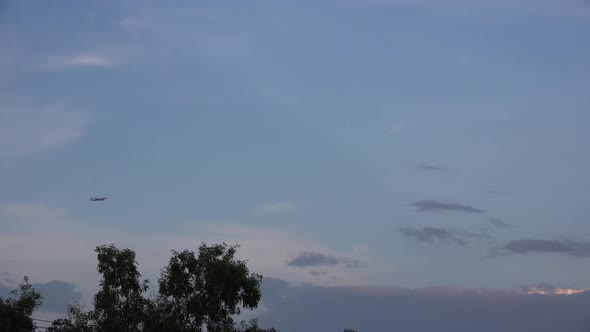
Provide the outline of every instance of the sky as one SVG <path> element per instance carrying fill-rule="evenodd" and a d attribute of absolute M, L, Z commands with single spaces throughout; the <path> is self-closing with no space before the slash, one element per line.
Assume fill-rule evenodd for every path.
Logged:
<path fill-rule="evenodd" d="M 200 243 L 240 243 L 239 256 L 266 279 L 260 309 L 251 314 L 284 332 L 340 330 L 385 331 L 396 325 L 405 331 L 431 331 L 434 326 L 450 331 L 558 331 L 582 331 L 590 328 L 590 315 L 581 308 L 590 304 L 590 235 L 590 181 L 589 124 L 590 46 L 585 37 L 590 28 L 590 2 L 580 0 L 490 1 L 477 0 L 203 1 L 4 1 L 0 1 L 0 240 L 0 292 L 12 289 L 24 275 L 50 295 L 38 317 L 56 317 L 73 298 L 89 305 L 98 284 L 94 247 L 110 243 L 136 251 L 142 276 L 155 280 L 173 250 L 196 249 Z M 108 196 L 104 202 L 89 202 L 90 196 Z M 293 311 L 307 319 L 293 321 Z"/>

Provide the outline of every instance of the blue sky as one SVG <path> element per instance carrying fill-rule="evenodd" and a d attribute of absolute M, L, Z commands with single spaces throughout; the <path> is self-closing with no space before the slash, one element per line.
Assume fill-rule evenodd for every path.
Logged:
<path fill-rule="evenodd" d="M 170 249 L 194 248 L 201 241 L 241 242 L 244 255 L 259 273 L 298 285 L 407 287 L 412 289 L 433 286 L 502 289 L 545 283 L 564 288 L 590 289 L 588 206 L 590 156 L 587 149 L 590 96 L 590 45 L 583 39 L 590 26 L 590 8 L 585 1 L 411 1 L 407 0 L 281 1 L 122 2 L 8 1 L 0 5 L 0 190 L 0 268 L 8 284 L 27 273 L 39 283 L 54 280 L 75 284 L 85 297 L 96 282 L 93 247 L 108 242 L 136 249 L 147 276 L 156 276 Z M 90 203 L 88 196 L 109 196 L 104 203 Z"/>

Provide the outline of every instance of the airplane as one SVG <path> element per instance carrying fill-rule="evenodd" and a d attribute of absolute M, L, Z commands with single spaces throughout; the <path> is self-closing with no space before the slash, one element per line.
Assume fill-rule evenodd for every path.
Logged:
<path fill-rule="evenodd" d="M 107 199 L 107 197 L 91 197 L 90 200 L 93 201 L 103 201 Z"/>

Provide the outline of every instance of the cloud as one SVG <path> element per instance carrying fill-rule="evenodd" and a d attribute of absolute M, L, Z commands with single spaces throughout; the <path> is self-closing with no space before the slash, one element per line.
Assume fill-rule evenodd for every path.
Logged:
<path fill-rule="evenodd" d="M 144 16 L 143 17 L 137 16 L 138 17 L 127 16 L 122 18 L 118 21 L 118 25 L 126 30 L 135 31 L 150 29 L 156 27 L 153 21 Z"/>
<path fill-rule="evenodd" d="M 119 60 L 113 57 L 98 54 L 86 53 L 82 53 L 80 54 L 68 55 L 50 56 L 43 64 L 39 66 L 39 69 L 51 71 L 87 67 L 104 68 L 116 66 L 119 62 Z"/>
<path fill-rule="evenodd" d="M 561 288 L 554 286 L 546 284 L 537 284 L 539 285 L 519 287 L 515 289 L 517 291 L 526 294 L 552 295 L 571 295 L 580 294 L 589 291 L 590 289 Z"/>
<path fill-rule="evenodd" d="M 2 297 L 6 297 L 8 296 L 10 292 L 13 288 L 7 286 L 1 283 L 0 284 L 0 296 Z"/>
<path fill-rule="evenodd" d="M 428 171 L 438 171 L 442 170 L 442 168 L 429 164 L 424 164 L 424 163 L 418 166 L 419 168 L 420 169 Z"/>
<path fill-rule="evenodd" d="M 275 276 L 296 284 L 311 283 L 318 285 L 349 285 L 361 283 L 374 271 L 375 267 L 360 269 L 361 262 L 353 259 L 342 259 L 325 274 L 313 275 L 309 270 L 323 270 L 319 268 L 305 269 L 295 269 L 284 263 L 294 254 L 308 248 L 314 248 L 332 257 L 348 257 L 353 251 L 340 251 L 310 239 L 304 234 L 267 227 L 246 226 L 230 221 L 206 220 L 193 220 L 185 224 L 178 224 L 166 231 L 152 231 L 141 229 L 129 229 L 85 222 L 84 220 L 69 220 L 67 210 L 38 203 L 15 203 L 2 205 L 0 218 L 4 232 L 0 232 L 0 273 L 11 271 L 1 275 L 16 280 L 19 276 L 28 275 L 36 282 L 49 282 L 53 280 L 65 280 L 75 283 L 82 294 L 82 304 L 89 305 L 98 283 L 94 247 L 103 244 L 114 243 L 117 247 L 135 249 L 142 276 L 151 280 L 156 280 L 162 267 L 166 264 L 171 250 L 196 249 L 201 242 L 239 244 L 238 257 L 249 261 L 248 267 L 259 274 Z"/>
<path fill-rule="evenodd" d="M 516 332 L 527 331 L 544 332 L 567 331 L 586 331 L 590 325 L 587 308 L 590 307 L 590 293 L 581 293 L 570 295 L 530 295 L 512 289 L 500 290 L 436 287 L 421 289 L 413 289 L 394 287 L 368 287 L 364 286 L 332 287 L 303 285 L 290 287 L 285 281 L 264 277 L 262 287 L 262 302 L 267 310 L 259 318 L 262 326 L 274 326 L 282 332 L 308 331 L 312 332 L 329 331 L 342 331 L 345 327 L 361 331 L 402 331 L 425 332 L 429 331 L 482 332 Z"/>
<path fill-rule="evenodd" d="M 521 239 L 508 242 L 498 249 L 494 250 L 489 256 L 494 257 L 509 254 L 545 253 L 553 253 L 576 257 L 586 257 L 590 256 L 590 243 L 584 242 L 579 242 L 568 240 L 553 240 L 531 239 Z"/>
<path fill-rule="evenodd" d="M 418 201 L 410 204 L 417 207 L 417 212 L 439 212 L 450 211 L 454 212 L 477 213 L 481 213 L 486 212 L 467 205 L 459 204 L 443 203 L 435 201 L 429 200 Z"/>
<path fill-rule="evenodd" d="M 63 281 L 54 280 L 46 283 L 33 284 L 35 290 L 41 293 L 44 297 L 43 303 L 41 309 L 54 312 L 63 312 L 66 308 L 67 304 L 80 300 L 81 294 L 76 288 L 75 284 Z"/>
<path fill-rule="evenodd" d="M 27 204 L 17 203 L 15 204 L 0 204 L 0 225 L 5 231 L 10 230 L 30 230 L 40 231 L 58 226 L 65 226 L 65 221 L 64 209 L 52 208 L 42 204 Z"/>
<path fill-rule="evenodd" d="M 353 251 L 361 254 L 365 254 L 365 255 L 369 253 L 369 248 L 367 245 L 361 244 L 355 244 L 357 245 L 353 245 L 352 250 L 353 248 Z"/>
<path fill-rule="evenodd" d="M 429 243 L 440 242 L 449 243 L 453 243 L 462 247 L 468 243 L 466 241 L 456 236 L 451 232 L 445 229 L 440 228 L 426 227 L 419 229 L 408 227 L 404 227 L 399 230 L 403 235 L 414 238 L 419 241 Z"/>
<path fill-rule="evenodd" d="M 74 284 L 64 281 L 54 280 L 46 283 L 32 283 L 33 288 L 43 296 L 43 301 L 41 307 L 38 309 L 53 312 L 60 313 L 65 311 L 67 304 L 80 300 L 81 293 L 75 289 L 77 288 Z M 10 291 L 19 286 L 7 286 L 0 283 L 0 296 L 4 297 L 8 296 Z"/>
<path fill-rule="evenodd" d="M 366 263 L 362 261 L 356 259 L 342 258 L 341 259 L 341 264 L 347 268 L 354 269 L 358 269 L 362 268 L 366 266 Z"/>
<path fill-rule="evenodd" d="M 307 267 L 326 266 L 331 267 L 339 264 L 340 260 L 337 258 L 324 255 L 324 254 L 312 252 L 305 252 L 307 253 L 302 253 L 294 258 L 288 262 L 288 265 L 294 267 Z"/>
<path fill-rule="evenodd" d="M 297 205 L 294 201 L 286 200 L 284 201 L 279 201 L 270 203 L 262 206 L 257 209 L 256 213 L 260 215 L 267 215 L 285 213 L 290 212 L 296 209 Z"/>
<path fill-rule="evenodd" d="M 308 267 L 320 267 L 318 266 L 333 267 L 339 265 L 341 265 L 347 268 L 356 269 L 364 267 L 365 263 L 355 259 L 335 257 L 316 252 L 303 252 L 287 262 L 288 266 L 293 267 L 301 268 Z"/>
<path fill-rule="evenodd" d="M 478 239 L 482 239 L 491 238 L 492 236 L 486 232 L 485 231 L 480 233 L 476 232 L 464 231 L 457 231 L 455 234 L 468 238 Z"/>
<path fill-rule="evenodd" d="M 506 223 L 503 219 L 497 218 L 490 218 L 489 217 L 488 222 L 496 226 L 506 228 L 512 227 L 510 224 Z"/>
<path fill-rule="evenodd" d="M 20 157 L 49 150 L 60 148 L 84 135 L 90 119 L 88 112 L 73 110 L 69 103 L 64 101 L 58 102 L 52 104 L 38 105 L 30 101 L 21 99 L 2 98 L 0 102 L 0 159 Z"/>

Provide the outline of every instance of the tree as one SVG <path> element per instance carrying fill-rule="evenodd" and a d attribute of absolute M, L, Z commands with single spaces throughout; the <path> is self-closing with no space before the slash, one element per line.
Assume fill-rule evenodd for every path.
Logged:
<path fill-rule="evenodd" d="M 119 249 L 112 245 L 104 245 L 96 248 L 98 259 L 98 271 L 101 275 L 100 287 L 94 298 L 94 311 L 84 312 L 80 306 L 69 306 L 68 317 L 54 321 L 49 331 L 54 332 L 154 332 L 164 331 L 229 332 L 279 332 L 273 328 L 269 329 L 261 329 L 255 319 L 247 323 L 235 324 L 231 316 L 240 314 L 241 308 L 255 309 L 261 297 L 260 284 L 263 276 L 249 272 L 245 261 L 238 260 L 235 256 L 238 246 L 228 246 L 224 243 L 210 246 L 203 244 L 198 248 L 198 254 L 187 250 L 180 252 L 173 251 L 168 264 L 161 272 L 158 282 L 158 293 L 151 289 L 151 296 L 146 296 L 149 290 L 148 281 L 140 281 L 141 276 L 137 269 L 134 252 L 129 249 Z"/>
<path fill-rule="evenodd" d="M 29 282 L 29 278 L 25 276 L 19 286 L 19 289 L 12 290 L 9 297 L 6 299 L 0 298 L 0 332 L 31 332 L 35 330 L 35 325 L 32 318 L 33 311 L 42 304 L 42 296 L 38 292 L 37 293 Z"/>
<path fill-rule="evenodd" d="M 241 323 L 237 329 L 235 330 L 238 332 L 277 332 L 279 331 L 273 328 L 265 329 L 259 327 L 257 319 L 252 319 L 248 324 L 243 321 Z"/>
<path fill-rule="evenodd" d="M 148 289 L 147 281 L 140 282 L 140 274 L 137 269 L 137 264 L 135 258 L 135 252 L 129 249 L 118 250 L 113 244 L 100 246 L 95 249 L 98 257 L 98 271 L 102 276 L 99 290 L 94 297 L 94 308 L 93 317 L 98 331 L 122 332 L 131 332 L 140 331 L 145 317 L 146 300 L 142 295 Z"/>
<path fill-rule="evenodd" d="M 72 325 L 71 321 L 67 319 L 63 318 L 64 319 L 60 318 L 53 321 L 50 327 L 46 328 L 48 332 L 82 332 L 77 330 L 72 326 Z"/>
<path fill-rule="evenodd" d="M 262 279 L 260 275 L 249 272 L 245 262 L 235 258 L 236 251 L 239 246 L 228 246 L 225 243 L 211 246 L 203 244 L 199 247 L 198 257 L 194 252 L 186 250 L 181 252 L 172 251 L 173 254 L 168 264 L 163 270 L 159 279 L 159 291 L 158 306 L 162 311 L 162 321 L 166 330 L 183 331 L 203 331 L 205 327 L 208 332 L 221 332 L 233 330 L 235 325 L 231 316 L 240 314 L 240 308 L 255 309 L 261 297 L 260 284 Z"/>
<path fill-rule="evenodd" d="M 78 303 L 68 305 L 67 313 L 67 317 L 62 319 L 58 319 L 52 322 L 52 324 L 47 330 L 47 332 L 90 332 L 94 331 L 93 326 L 91 326 L 90 321 L 92 318 L 92 312 L 84 312 L 82 306 Z"/>

